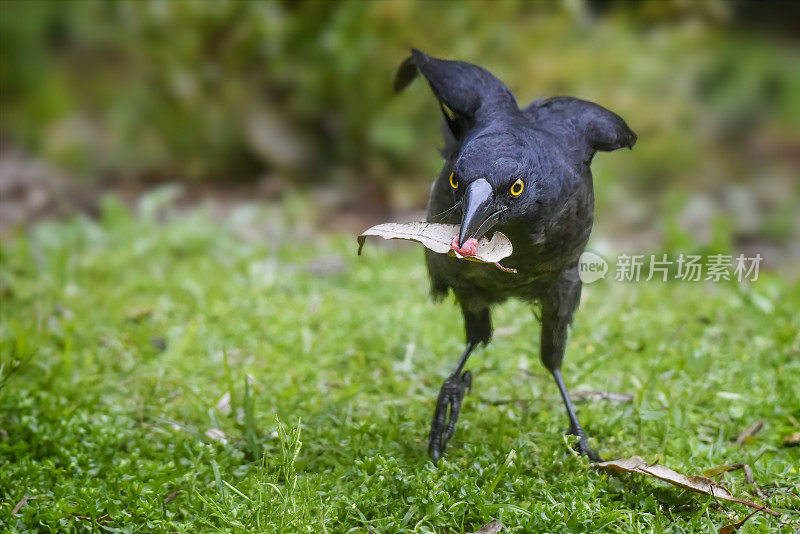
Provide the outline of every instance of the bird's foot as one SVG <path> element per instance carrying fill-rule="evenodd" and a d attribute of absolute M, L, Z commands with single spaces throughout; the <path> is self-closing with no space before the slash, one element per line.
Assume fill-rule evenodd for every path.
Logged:
<path fill-rule="evenodd" d="M 604 460 L 600 455 L 590 448 L 587 441 L 585 437 L 580 439 L 578 445 L 578 452 L 583 455 L 587 456 L 592 462 L 603 462 Z"/>
<path fill-rule="evenodd" d="M 461 405 L 466 390 L 471 388 L 472 376 L 469 370 L 460 375 L 454 374 L 447 378 L 441 388 L 438 396 L 436 408 L 429 436 L 429 452 L 436 465 L 441 455 L 444 450 L 449 439 L 453 436 Z"/>
<path fill-rule="evenodd" d="M 578 436 L 579 440 L 577 444 L 577 449 L 580 454 L 586 456 L 593 462 L 604 462 L 603 458 L 597 453 L 589 447 L 587 437 L 584 431 L 581 429 L 576 430 L 572 428 L 568 432 L 568 434 Z"/>

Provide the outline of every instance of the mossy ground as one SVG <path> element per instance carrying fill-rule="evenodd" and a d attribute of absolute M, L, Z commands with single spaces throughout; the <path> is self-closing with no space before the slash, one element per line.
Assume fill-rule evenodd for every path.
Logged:
<path fill-rule="evenodd" d="M 474 379 L 455 435 L 438 469 L 426 457 L 428 426 L 439 385 L 454 364 L 462 345 L 461 319 L 454 302 L 430 303 L 421 250 L 411 245 L 388 251 L 371 245 L 357 258 L 352 235 L 298 237 L 291 211 L 281 214 L 243 209 L 219 224 L 200 209 L 159 222 L 152 207 L 132 215 L 115 202 L 107 202 L 98 222 L 82 218 L 39 225 L 2 242 L 0 346 L 3 384 L 0 390 L 0 525 L 12 531 L 104 530 L 125 532 L 196 531 L 335 532 L 471 532 L 495 517 L 511 532 L 714 532 L 731 520 L 715 500 L 634 475 L 611 475 L 591 469 L 587 460 L 569 454 L 564 411 L 554 384 L 538 362 L 538 325 L 527 305 L 513 301 L 495 309 L 496 339 L 469 360 Z M 634 395 L 633 403 L 580 402 L 577 410 L 594 446 L 608 458 L 639 455 L 693 475 L 724 463 L 749 463 L 765 499 L 746 483 L 740 470 L 720 478 L 734 493 L 784 512 L 780 519 L 758 514 L 747 522 L 743 532 L 793 531 L 799 523 L 800 449 L 782 447 L 782 436 L 799 430 L 800 338 L 800 289 L 766 272 L 752 285 L 672 283 L 628 284 L 601 282 L 588 286 L 571 335 L 564 371 L 569 388 L 624 392 Z M 762 418 L 765 428 L 743 447 L 731 442 L 743 428 Z M 749 509 L 725 503 L 727 513 L 741 519 Z M 14 516 L 11 509 L 25 496 L 30 498 Z"/>

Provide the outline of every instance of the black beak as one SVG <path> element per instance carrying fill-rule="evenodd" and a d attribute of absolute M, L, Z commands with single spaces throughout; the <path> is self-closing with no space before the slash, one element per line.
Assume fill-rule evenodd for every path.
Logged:
<path fill-rule="evenodd" d="M 466 190 L 463 202 L 463 217 L 459 237 L 459 246 L 463 246 L 466 241 L 470 238 L 480 239 L 496 222 L 502 210 L 493 210 L 494 204 L 494 194 L 491 184 L 486 180 L 481 178 L 470 183 Z"/>

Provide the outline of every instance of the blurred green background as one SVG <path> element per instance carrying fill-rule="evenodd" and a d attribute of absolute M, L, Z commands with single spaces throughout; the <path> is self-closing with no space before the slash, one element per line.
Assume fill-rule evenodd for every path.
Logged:
<path fill-rule="evenodd" d="M 239 198 L 279 203 L 297 192 L 324 214 L 317 223 L 352 229 L 424 208 L 429 183 L 439 168 L 440 116 L 426 85 L 417 82 L 403 95 L 391 94 L 392 73 L 412 45 L 433 55 L 479 62 L 509 84 L 522 105 L 541 96 L 565 94 L 596 101 L 623 116 L 641 139 L 632 152 L 597 156 L 594 167 L 598 195 L 596 236 L 615 242 L 616 249 L 672 250 L 702 247 L 766 252 L 768 266 L 800 258 L 798 239 L 800 191 L 800 54 L 797 7 L 792 3 L 651 1 L 647 2 L 435 2 L 397 1 L 305 2 L 88 0 L 3 2 L 0 20 L 1 160 L 4 229 L 56 212 L 92 208 L 100 191 L 131 196 L 165 181 L 184 183 L 183 197 Z"/>

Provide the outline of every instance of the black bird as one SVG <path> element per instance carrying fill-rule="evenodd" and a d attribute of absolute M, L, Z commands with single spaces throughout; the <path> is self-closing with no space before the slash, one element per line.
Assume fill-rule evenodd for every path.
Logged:
<path fill-rule="evenodd" d="M 465 62 L 437 59 L 415 49 L 398 69 L 393 86 L 398 93 L 420 73 L 427 80 L 441 107 L 445 122 L 444 167 L 432 186 L 427 215 L 427 221 L 460 224 L 458 245 L 498 229 L 512 241 L 514 252 L 503 264 L 518 271 L 514 275 L 490 265 L 463 261 L 425 250 L 432 295 L 441 299 L 451 289 L 462 309 L 466 333 L 466 347 L 455 369 L 441 387 L 430 432 L 429 451 L 436 464 L 454 432 L 465 390 L 471 386 L 471 373 L 463 369 L 471 353 L 481 343 L 488 344 L 492 335 L 490 307 L 513 296 L 539 305 L 541 326 L 540 357 L 558 385 L 570 422 L 569 433 L 579 436 L 578 450 L 596 462 L 600 458 L 589 446 L 561 376 L 568 329 L 580 298 L 581 284 L 578 274 L 578 260 L 588 240 L 593 222 L 593 186 L 590 164 L 595 152 L 631 148 L 638 138 L 619 116 L 597 104 L 569 97 L 556 97 L 538 100 L 521 109 L 509 88 L 484 68 Z"/>

